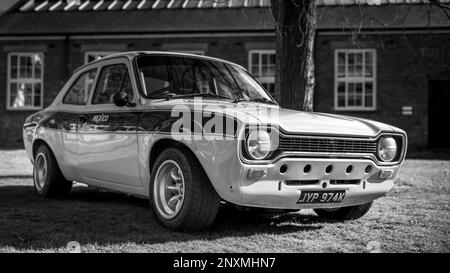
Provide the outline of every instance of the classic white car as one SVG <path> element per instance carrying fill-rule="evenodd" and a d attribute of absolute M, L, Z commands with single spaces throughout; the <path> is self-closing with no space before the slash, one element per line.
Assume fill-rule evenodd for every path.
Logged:
<path fill-rule="evenodd" d="M 172 229 L 193 230 L 207 227 L 214 221 L 220 204 L 224 202 L 246 207 L 287 210 L 314 209 L 320 217 L 338 220 L 356 219 L 367 213 L 374 199 L 384 196 L 393 186 L 394 179 L 405 157 L 407 140 L 405 132 L 392 126 L 368 120 L 337 115 L 296 111 L 281 108 L 243 67 L 220 59 L 184 54 L 157 52 L 128 52 L 109 56 L 85 65 L 76 70 L 49 107 L 28 117 L 24 125 L 23 137 L 26 150 L 34 165 L 34 184 L 36 193 L 43 197 L 66 197 L 70 192 L 74 181 L 150 199 L 155 214 L 162 224 Z"/>

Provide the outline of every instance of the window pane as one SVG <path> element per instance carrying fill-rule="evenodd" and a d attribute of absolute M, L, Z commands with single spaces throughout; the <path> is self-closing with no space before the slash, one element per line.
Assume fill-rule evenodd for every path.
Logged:
<path fill-rule="evenodd" d="M 374 97 L 373 90 L 373 83 L 371 82 L 366 82 L 365 85 L 365 106 L 367 107 L 371 107 L 375 106 L 373 104 Z"/>
<path fill-rule="evenodd" d="M 24 95 L 22 91 L 21 95 L 21 98 L 18 98 L 18 94 L 17 93 L 18 85 L 15 83 L 11 83 L 10 86 L 10 106 L 15 108 L 18 107 L 23 107 L 24 105 Z"/>
<path fill-rule="evenodd" d="M 10 65 L 11 65 L 10 72 L 10 76 L 12 79 L 16 79 L 18 74 L 18 59 L 17 55 L 13 55 L 11 56 Z"/>
<path fill-rule="evenodd" d="M 344 82 L 339 82 L 338 85 L 338 107 L 345 107 L 346 105 L 346 83 Z"/>
<path fill-rule="evenodd" d="M 269 61 L 268 59 L 268 55 L 266 54 L 262 54 L 262 65 L 264 66 L 268 65 Z"/>
<path fill-rule="evenodd" d="M 366 63 L 365 70 L 365 77 L 373 77 L 373 66 L 371 65 L 367 65 Z"/>
<path fill-rule="evenodd" d="M 339 95 L 338 98 L 338 107 L 343 107 L 347 106 L 345 104 L 345 95 Z"/>
<path fill-rule="evenodd" d="M 357 77 L 364 76 L 362 75 L 363 65 L 363 55 L 358 53 L 359 54 L 355 54 L 355 63 L 356 61 L 355 68 L 355 76 L 359 76 Z"/>
<path fill-rule="evenodd" d="M 32 58 L 29 56 L 22 56 L 21 55 L 19 64 L 20 70 L 19 77 L 22 78 L 31 78 L 32 76 Z"/>
<path fill-rule="evenodd" d="M 41 105 L 42 96 L 41 95 L 42 87 L 41 89 L 41 84 L 35 84 L 34 87 L 34 106 L 36 107 L 40 107 Z"/>
<path fill-rule="evenodd" d="M 372 95 L 373 93 L 373 83 L 371 82 L 366 82 L 365 85 L 365 92 L 366 96 L 368 94 Z"/>
<path fill-rule="evenodd" d="M 259 65 L 259 53 L 252 53 L 252 64 L 255 65 Z"/>
<path fill-rule="evenodd" d="M 19 88 L 18 93 L 23 91 L 25 95 L 25 106 L 32 106 L 32 98 L 33 100 L 32 93 L 33 85 L 31 84 L 20 84 Z"/>
<path fill-rule="evenodd" d="M 373 52 L 365 52 L 365 77 L 373 77 L 374 69 L 373 56 L 374 58 Z"/>
<path fill-rule="evenodd" d="M 348 94 L 347 92 L 348 98 L 348 106 L 355 106 L 355 84 L 353 83 L 348 83 Z"/>
<path fill-rule="evenodd" d="M 96 74 L 97 69 L 93 69 L 81 75 L 75 82 L 71 87 L 66 95 L 63 100 L 63 103 L 67 104 L 82 105 L 86 105 L 89 97 Z"/>
<path fill-rule="evenodd" d="M 252 53 L 251 58 L 252 56 L 252 62 L 251 66 L 250 71 L 255 77 L 259 77 L 259 53 Z"/>
<path fill-rule="evenodd" d="M 336 75 L 340 78 L 345 77 L 345 65 L 338 65 L 338 75 Z"/>
<path fill-rule="evenodd" d="M 362 106 L 363 91 L 363 87 L 362 83 L 356 83 L 355 88 L 355 104 L 358 106 Z"/>
<path fill-rule="evenodd" d="M 338 65 L 341 66 L 345 66 L 345 53 L 343 52 L 339 52 L 338 55 Z"/>
<path fill-rule="evenodd" d="M 352 76 L 351 77 L 355 76 L 355 55 L 353 53 L 349 53 L 348 56 L 348 76 Z"/>
<path fill-rule="evenodd" d="M 276 62 L 276 57 L 275 52 L 274 54 L 270 54 L 270 64 L 273 66 L 275 66 Z"/>
<path fill-rule="evenodd" d="M 40 79 L 42 76 L 42 62 L 41 55 L 37 54 L 35 54 L 33 58 L 35 70 L 35 77 L 36 79 Z"/>
<path fill-rule="evenodd" d="M 338 95 L 345 95 L 345 82 L 339 82 L 338 85 Z"/>
<path fill-rule="evenodd" d="M 96 104 L 113 103 L 113 98 L 115 94 L 120 90 L 124 74 L 127 70 L 126 65 L 122 64 L 113 65 L 103 68 L 96 88 L 93 103 Z"/>
<path fill-rule="evenodd" d="M 368 64 L 373 64 L 373 52 L 368 51 L 366 52 L 365 53 L 365 63 Z"/>

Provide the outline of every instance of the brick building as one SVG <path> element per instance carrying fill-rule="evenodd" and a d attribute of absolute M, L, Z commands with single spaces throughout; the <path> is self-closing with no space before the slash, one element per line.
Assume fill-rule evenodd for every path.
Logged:
<path fill-rule="evenodd" d="M 81 0 L 80 6 L 70 1 L 22 0 L 0 17 L 0 148 L 22 148 L 21 126 L 26 116 L 50 104 L 73 70 L 84 63 L 114 52 L 138 50 L 159 50 L 187 52 L 212 56 L 229 60 L 247 67 L 270 92 L 274 93 L 275 29 L 268 0 L 230 0 L 224 1 L 200 0 Z M 393 124 L 409 132 L 410 147 L 449 147 L 442 124 L 436 121 L 445 122 L 444 102 L 450 102 L 450 20 L 442 9 L 417 0 L 393 1 L 381 0 L 381 5 L 370 5 L 361 0 L 362 4 L 356 4 L 351 0 L 318 0 L 318 28 L 315 52 L 316 72 L 315 111 L 344 114 L 363 117 Z"/>

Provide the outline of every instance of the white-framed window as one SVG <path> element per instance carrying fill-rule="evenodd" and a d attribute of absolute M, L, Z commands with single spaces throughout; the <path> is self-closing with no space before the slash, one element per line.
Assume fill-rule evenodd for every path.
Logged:
<path fill-rule="evenodd" d="M 335 90 L 334 94 L 335 108 L 337 110 L 353 110 L 357 111 L 374 110 L 376 109 L 376 49 L 339 49 L 335 51 Z"/>
<path fill-rule="evenodd" d="M 88 52 L 85 52 L 85 64 L 102 58 L 109 55 L 118 53 L 119 52 L 111 51 L 92 51 Z"/>
<path fill-rule="evenodd" d="M 43 93 L 44 57 L 43 53 L 37 52 L 12 52 L 8 54 L 7 77 L 7 110 L 30 110 L 41 109 L 43 106 Z"/>
<path fill-rule="evenodd" d="M 248 60 L 249 62 L 248 67 L 249 71 L 268 92 L 273 96 L 275 91 L 275 65 L 276 55 L 275 50 L 249 50 L 249 56 Z"/>

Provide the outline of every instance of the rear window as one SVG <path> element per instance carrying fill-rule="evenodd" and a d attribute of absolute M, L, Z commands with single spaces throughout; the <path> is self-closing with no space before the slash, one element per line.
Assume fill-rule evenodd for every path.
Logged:
<path fill-rule="evenodd" d="M 97 72 L 97 69 L 92 69 L 80 75 L 70 88 L 63 99 L 63 104 L 82 105 L 86 105 L 92 89 Z"/>

